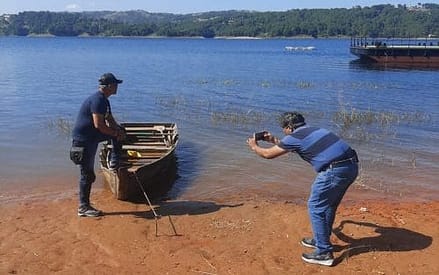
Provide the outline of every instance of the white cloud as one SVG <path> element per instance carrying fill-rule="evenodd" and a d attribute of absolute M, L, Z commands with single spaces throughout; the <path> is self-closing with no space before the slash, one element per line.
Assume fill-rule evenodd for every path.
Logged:
<path fill-rule="evenodd" d="M 65 7 L 67 11 L 68 10 L 77 10 L 81 7 L 77 4 L 72 3 L 74 4 L 69 4 Z"/>

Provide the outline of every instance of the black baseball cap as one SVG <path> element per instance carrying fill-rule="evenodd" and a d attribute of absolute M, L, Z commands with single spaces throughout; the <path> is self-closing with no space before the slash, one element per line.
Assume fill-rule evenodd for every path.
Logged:
<path fill-rule="evenodd" d="M 123 80 L 120 80 L 115 77 L 112 73 L 105 73 L 99 78 L 99 82 L 101 86 L 102 85 L 117 84 L 115 83 L 119 84 L 123 82 Z"/>

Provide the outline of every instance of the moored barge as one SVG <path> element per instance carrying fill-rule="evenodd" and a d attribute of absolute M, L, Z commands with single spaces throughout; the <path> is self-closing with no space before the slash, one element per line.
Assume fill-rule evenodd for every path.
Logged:
<path fill-rule="evenodd" d="M 428 67 L 439 67 L 439 39 L 427 38 L 420 39 L 392 38 L 385 39 L 371 38 L 359 38 L 355 37 L 351 39 L 350 52 L 359 57 L 361 61 L 386 64 L 391 65 L 408 65 Z"/>

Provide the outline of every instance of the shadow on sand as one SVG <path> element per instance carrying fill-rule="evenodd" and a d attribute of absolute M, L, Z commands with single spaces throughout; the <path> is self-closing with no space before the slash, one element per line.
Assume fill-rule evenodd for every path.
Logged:
<path fill-rule="evenodd" d="M 157 214 L 161 216 L 167 216 L 196 215 L 200 215 L 215 212 L 225 207 L 238 207 L 244 204 L 218 204 L 214 202 L 198 201 L 165 201 L 154 205 L 154 209 Z M 105 216 L 118 215 L 133 215 L 140 218 L 153 219 L 155 218 L 154 214 L 148 204 L 145 204 L 145 211 L 128 211 L 108 212 L 104 213 Z"/>
<path fill-rule="evenodd" d="M 162 236 L 166 236 L 170 237 L 175 236 L 183 236 L 178 233 L 174 224 L 170 216 L 191 215 L 200 215 L 215 212 L 219 210 L 224 207 L 238 207 L 244 204 L 236 204 L 232 205 L 222 204 L 217 204 L 213 202 L 193 201 L 166 201 L 155 206 L 151 206 L 155 208 L 153 210 L 148 204 L 144 207 L 147 207 L 147 211 L 137 211 L 115 212 L 108 212 L 104 213 L 104 216 L 119 215 L 132 215 L 138 218 L 149 219 L 155 219 L 155 233 L 156 237 Z M 169 224 L 172 228 L 173 234 L 159 234 L 159 225 L 158 220 L 165 216 L 168 218 Z"/>
<path fill-rule="evenodd" d="M 404 228 L 380 226 L 372 223 L 364 222 L 358 222 L 350 220 L 345 220 L 340 223 L 340 225 L 332 231 L 338 238 L 348 244 L 344 246 L 335 246 L 335 251 L 342 251 L 342 255 L 335 260 L 334 265 L 336 265 L 343 261 L 343 260 L 353 256 L 374 251 L 408 251 L 425 249 L 432 244 L 432 237 L 413 231 Z M 343 233 L 342 230 L 346 224 L 351 224 L 369 228 L 378 235 L 367 237 L 354 238 Z"/>

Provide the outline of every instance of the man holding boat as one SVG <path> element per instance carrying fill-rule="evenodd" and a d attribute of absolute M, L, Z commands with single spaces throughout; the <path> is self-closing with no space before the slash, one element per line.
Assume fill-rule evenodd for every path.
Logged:
<path fill-rule="evenodd" d="M 280 124 L 285 135 L 281 140 L 268 132 L 259 133 L 247 140 L 250 149 L 263 158 L 272 159 L 290 152 L 296 152 L 303 159 L 311 164 L 317 175 L 311 187 L 311 192 L 308 201 L 308 207 L 313 233 L 313 237 L 301 239 L 301 245 L 315 249 L 312 253 L 302 253 L 302 259 L 306 262 L 329 266 L 333 264 L 334 258 L 332 253 L 333 249 L 330 238 L 337 208 L 349 186 L 354 182 L 358 174 L 358 158 L 356 152 L 348 144 L 333 133 L 323 128 L 311 127 L 306 124 L 303 116 L 296 112 L 287 112 L 281 115 Z M 265 148 L 258 145 L 258 139 L 275 144 L 269 148 Z"/>
<path fill-rule="evenodd" d="M 73 158 L 71 152 L 71 157 L 74 162 L 79 165 L 81 174 L 79 184 L 79 201 L 78 216 L 83 217 L 96 217 L 102 215 L 102 211 L 98 210 L 91 206 L 90 199 L 91 187 L 96 178 L 94 171 L 95 158 L 99 142 L 106 140 L 111 140 L 113 147 L 110 162 L 110 168 L 117 169 L 119 158 L 120 143 L 117 141 L 124 140 L 125 134 L 123 128 L 118 125 L 112 115 L 110 103 L 108 99 L 111 95 L 117 94 L 118 86 L 123 81 L 118 79 L 111 73 L 104 73 L 99 80 L 99 91 L 88 97 L 83 103 L 80 109 L 73 131 L 72 136 L 73 140 L 72 144 Z"/>

